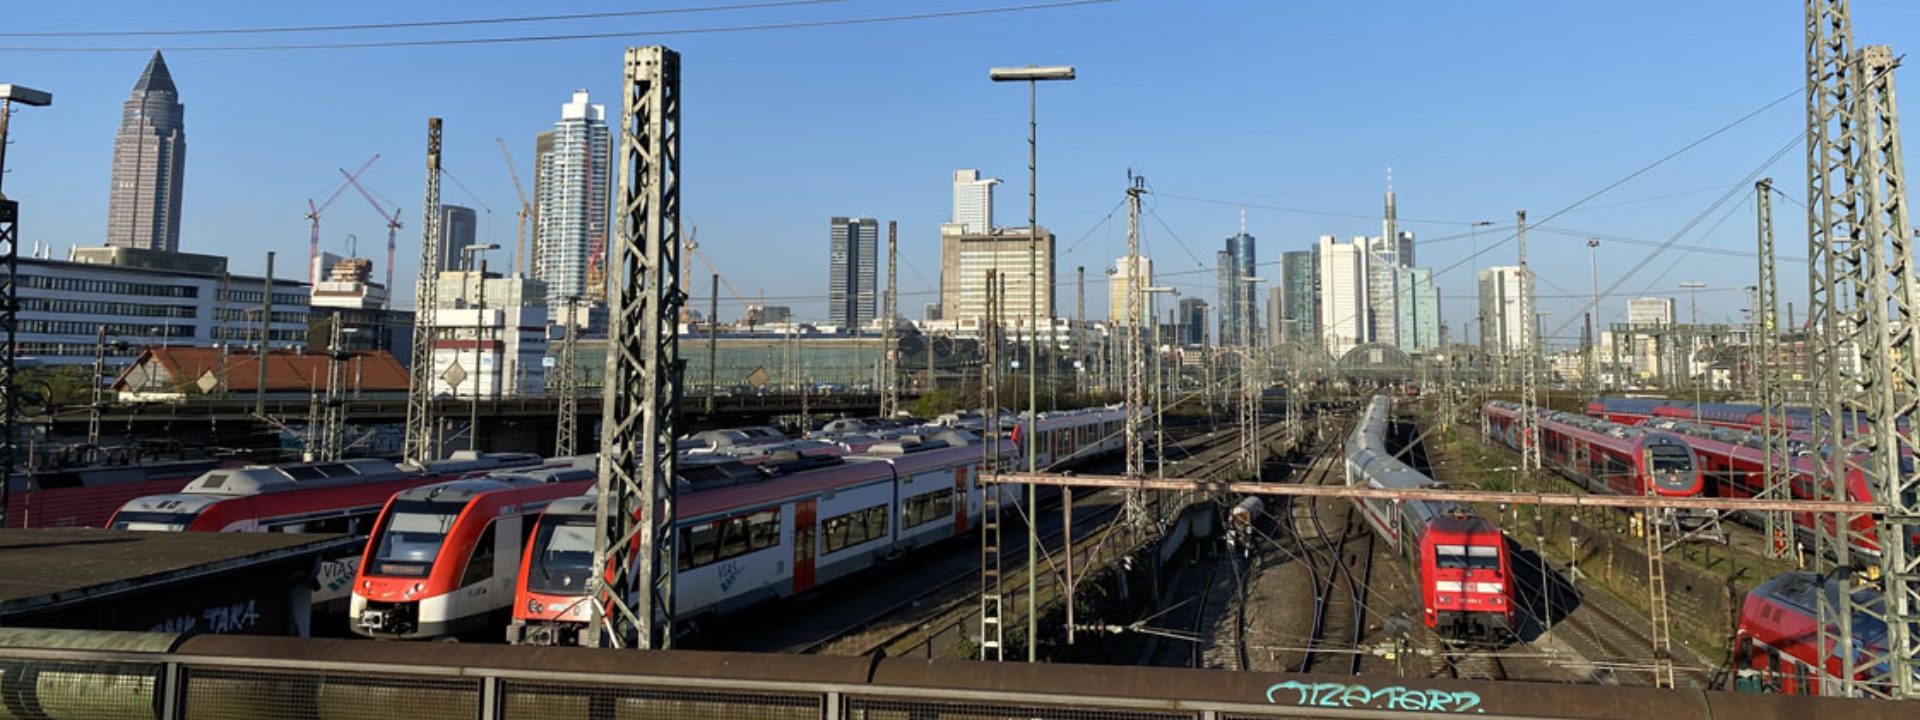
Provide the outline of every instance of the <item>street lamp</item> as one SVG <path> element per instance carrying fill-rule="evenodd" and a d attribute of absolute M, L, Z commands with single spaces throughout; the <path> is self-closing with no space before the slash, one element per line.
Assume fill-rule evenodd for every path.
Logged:
<path fill-rule="evenodd" d="M 0 84 L 0 184 L 4 183 L 5 156 L 7 144 L 8 128 L 12 105 L 16 103 L 26 106 L 39 107 L 51 106 L 52 98 L 51 93 L 13 84 Z M 0 194 L 0 198 L 4 198 L 4 194 Z"/>
<path fill-rule="evenodd" d="M 467 267 L 475 268 L 474 257 L 478 255 L 477 290 L 475 313 L 475 366 L 473 370 L 474 390 L 470 405 L 470 424 L 468 429 L 469 449 L 477 452 L 478 420 L 479 412 L 482 354 L 481 338 L 484 332 L 485 318 L 485 297 L 486 251 L 499 249 L 499 245 L 495 243 L 469 245 L 461 250 L 467 257 Z M 496 380 L 496 394 L 500 385 Z M 496 363 L 497 370 L 501 363 Z"/>
<path fill-rule="evenodd" d="M 1037 213 L 1037 83 L 1041 81 L 1068 81 L 1076 78 L 1073 66 L 1029 66 L 1025 68 L 994 68 L 989 71 L 992 82 L 1028 82 L 1030 89 L 1029 156 L 1030 183 L 1029 188 L 1029 319 L 1028 326 L 1037 333 L 1039 326 L 1037 294 L 1037 252 L 1038 236 Z M 1029 662 L 1037 661 L 1037 623 L 1031 619 L 1038 617 L 1035 593 L 1027 593 L 1028 621 L 1027 653 Z M 1029 399 L 1027 411 L 1028 434 L 1037 427 L 1037 374 L 1030 370 L 1028 379 Z M 1036 524 L 1028 523 L 1027 563 L 1030 573 L 1036 568 L 1039 537 Z M 1028 367 L 1037 367 L 1037 338 L 1029 337 Z M 1028 513 L 1037 507 L 1037 486 L 1028 484 Z M 1037 473 L 1037 454 L 1030 450 L 1026 453 L 1029 474 Z"/>
<path fill-rule="evenodd" d="M 1154 429 L 1156 444 L 1155 464 L 1157 477 L 1164 480 L 1164 434 L 1163 429 L 1166 387 L 1164 380 L 1160 333 L 1160 325 L 1152 296 L 1158 294 L 1170 294 L 1176 297 L 1180 295 L 1178 288 L 1161 286 L 1150 286 L 1141 288 L 1141 292 L 1147 294 L 1148 315 L 1152 320 L 1152 341 L 1151 346 L 1154 356 Z"/>

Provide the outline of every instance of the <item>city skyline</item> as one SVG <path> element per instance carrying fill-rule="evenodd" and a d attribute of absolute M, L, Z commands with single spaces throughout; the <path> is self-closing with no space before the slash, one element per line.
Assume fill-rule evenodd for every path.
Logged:
<path fill-rule="evenodd" d="M 1493 53 L 1468 43 L 1503 33 L 1486 15 L 1463 17 L 1413 5 L 1371 20 L 1396 49 L 1324 80 L 1291 78 L 1283 89 L 1247 95 L 1237 73 L 1185 88 L 1202 104 L 1231 94 L 1259 108 L 1311 91 L 1339 103 L 1384 91 L 1424 104 L 1419 122 L 1382 115 L 1344 124 L 1289 118 L 1289 132 L 1317 132 L 1335 147 L 1351 136 L 1371 139 L 1335 152 L 1266 141 L 1247 145 L 1249 124 L 1231 117 L 1187 159 L 1110 141 L 1171 122 L 1172 109 L 1147 112 L 1110 130 L 1100 127 L 1126 86 L 1153 74 L 1113 41 L 1077 33 L 1044 54 L 1078 63 L 1083 78 L 1041 102 L 1041 221 L 1063 234 L 1061 264 L 1096 266 L 1116 255 L 1124 219 L 1105 215 L 1119 198 L 1126 166 L 1143 168 L 1164 195 L 1144 222 L 1146 254 L 1166 264 L 1159 275 L 1186 293 L 1206 293 L 1212 278 L 1169 244 L 1231 231 L 1235 204 L 1247 204 L 1271 250 L 1310 247 L 1317 235 L 1351 236 L 1379 223 L 1368 201 L 1385 166 L 1394 166 L 1403 226 L 1419 231 L 1450 319 L 1472 316 L 1474 270 L 1511 261 L 1511 211 L 1528 206 L 1539 219 L 1792 90 L 1776 81 L 1798 56 L 1790 13 L 1734 13 L 1743 29 L 1688 45 L 1674 61 L 1704 63 L 1737 51 L 1768 58 L 1710 83 L 1662 75 L 1642 63 L 1598 77 L 1577 58 L 1591 39 L 1542 59 L 1516 77 L 1573 79 L 1581 89 L 1525 99 L 1497 99 L 1507 76 L 1485 70 Z M 364 101 L 291 118 L 275 129 L 316 141 L 273 148 L 283 181 L 239 183 L 263 133 L 224 113 L 196 113 L 196 161 L 188 175 L 182 244 L 194 250 L 232 255 L 236 267 L 257 270 L 265 248 L 292 254 L 305 239 L 304 200 L 370 149 L 383 153 L 366 182 L 413 213 L 405 218 L 417 230 L 419 119 L 431 114 L 448 117 L 448 172 L 476 194 L 449 183 L 448 200 L 477 207 L 483 242 L 512 243 L 512 190 L 492 139 L 521 137 L 551 122 L 542 98 L 576 87 L 610 90 L 615 42 L 549 45 L 538 62 L 514 49 L 339 52 L 330 54 L 268 53 L 236 65 L 209 53 L 169 48 L 167 58 L 201 103 L 283 105 L 303 96 L 364 92 Z M 839 122 L 820 140 L 882 170 L 794 193 L 741 159 L 758 153 L 774 164 L 797 164 L 809 155 L 742 139 L 765 124 L 740 113 L 688 138 L 688 165 L 707 175 L 688 185 L 686 206 L 707 247 L 736 249 L 716 258 L 741 288 L 819 318 L 826 305 L 816 279 L 825 259 L 794 252 L 821 217 L 849 204 L 902 220 L 902 303 L 932 299 L 938 283 L 926 261 L 938 222 L 952 211 L 944 177 L 958 166 L 1013 168 L 1024 162 L 1024 101 L 987 85 L 982 62 L 927 52 L 862 84 L 919 78 L 907 97 L 944 97 L 938 111 L 901 118 L 954 141 L 936 152 L 915 147 L 840 108 L 795 127 Z M 1181 46 L 1217 33 L 1232 37 L 1264 15 L 1336 25 L 1361 22 L 1358 8 L 1278 9 L 1242 3 L 1190 4 L 1147 1 L 1093 10 L 884 27 L 723 36 L 684 43 L 690 75 L 688 122 L 740 108 L 728 95 L 793 101 L 819 85 L 785 69 L 757 78 L 759 54 L 814 46 L 820 36 L 872 38 L 891 49 L 957 29 L 989 31 L 983 51 L 1009 62 L 1042 61 L 1023 46 L 1076 22 L 1161 30 Z M 1610 238 L 1658 244 L 1752 168 L 1799 119 L 1788 101 L 1667 166 L 1545 224 L 1533 237 L 1543 311 L 1553 311 L 1550 326 L 1574 319 L 1583 303 L 1584 235 L 1603 236 L 1599 275 L 1607 286 L 1650 248 Z M 56 91 L 60 105 L 16 114 L 8 191 L 33 208 L 24 239 L 64 248 L 97 243 L 106 219 L 96 210 L 57 218 L 44 210 L 54 196 L 77 208 L 103 206 L 107 148 L 96 147 L 141 53 L 95 56 L 13 55 L 15 79 Z M 1702 319 L 1739 318 L 1752 263 L 1736 254 L 1751 245 L 1751 213 L 1727 213 L 1732 219 L 1683 236 L 1666 258 L 1728 258 L 1689 278 L 1660 274 L 1672 261 L 1642 271 L 1611 292 L 1599 321 L 1624 319 L 1626 297 L 1677 293 L 1680 279 L 1708 281 L 1699 298 Z M 338 253 L 348 232 L 374 237 L 382 226 L 372 212 L 342 203 L 323 224 L 323 246 Z M 1915 26 L 1920 10 L 1897 3 L 1863 2 L 1854 10 L 1870 33 Z M 129 5 L 125 21 L 174 26 L 238 22 L 185 8 L 162 14 Z M 1545 107 L 1591 137 L 1579 147 L 1541 145 L 1557 131 L 1515 131 L 1542 119 Z M 403 231 L 396 292 L 399 306 L 410 307 L 417 231 Z M 1624 26 L 1619 13 L 1558 7 L 1538 12 L 1605 31 Z M 429 67 L 470 59 L 476 68 L 431 88 L 403 81 Z M 90 13 L 38 7 L 22 27 L 86 26 Z M 1437 72 L 1461 76 L 1471 99 L 1441 101 L 1419 84 Z M 1690 6 L 1657 39 L 1733 6 L 1721 3 Z M 1328 42 L 1285 31 L 1295 48 L 1254 58 L 1260 68 Z M 397 67 L 405 72 L 385 83 L 347 83 L 334 75 Z M 1782 294 L 1804 293 L 1802 264 L 1786 259 Z M 1792 162 L 1772 166 L 1777 188 L 1805 187 Z M 478 103 L 482 83 L 512 87 L 506 102 Z M 1309 170 L 1260 180 L 1256 169 L 1271 165 Z M 1464 165 L 1440 147 L 1482 147 Z M 1578 332 L 1549 329 L 1548 344 L 1571 345 Z M 317 131 L 325 126 L 358 128 L 349 138 Z M 1782 235 L 1783 256 L 1797 257 L 1796 238 Z M 300 77 L 297 92 L 267 78 Z M 1026 182 L 1015 173 L 1008 192 L 1024 194 Z M 597 57 L 605 67 L 576 78 Z M 1704 236 L 1705 251 L 1681 254 Z M 337 64 L 338 74 L 307 69 Z"/>

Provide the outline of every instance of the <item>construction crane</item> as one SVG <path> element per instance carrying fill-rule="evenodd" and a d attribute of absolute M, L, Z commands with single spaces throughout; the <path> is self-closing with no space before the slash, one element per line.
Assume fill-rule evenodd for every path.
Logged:
<path fill-rule="evenodd" d="M 310 281 L 316 280 L 314 267 L 319 257 L 320 229 L 320 216 L 353 182 L 357 176 L 365 172 L 380 156 L 376 153 L 356 171 L 347 175 L 348 183 L 338 186 L 325 201 L 317 204 L 311 198 L 308 200 L 309 210 L 304 216 L 310 223 L 310 256 L 307 270 Z"/>
<path fill-rule="evenodd" d="M 500 147 L 520 202 L 518 213 L 518 238 L 513 266 L 513 271 L 516 277 L 524 277 L 522 259 L 527 256 L 526 240 L 529 221 L 532 215 L 532 208 L 525 194 L 507 145 L 502 138 L 496 137 L 496 141 Z"/>
<path fill-rule="evenodd" d="M 697 227 L 689 226 L 689 238 L 683 245 L 684 249 L 690 254 L 697 258 L 715 275 L 719 276 L 721 282 L 732 295 L 745 307 L 749 307 L 754 303 L 728 281 L 726 274 L 722 273 L 712 261 L 699 250 L 699 246 L 696 240 L 697 232 Z M 689 276 L 691 264 L 682 262 L 683 276 Z M 687 311 L 683 308 L 683 321 L 688 321 Z M 684 278 L 682 287 L 691 287 Z M 716 318 L 709 318 L 708 322 L 717 322 Z"/>
<path fill-rule="evenodd" d="M 397 205 L 389 212 L 357 180 L 355 176 L 347 174 L 342 168 L 340 172 L 347 178 L 347 183 L 353 186 L 373 207 L 378 215 L 386 221 L 388 236 L 386 264 L 386 287 L 390 299 L 397 298 L 397 293 L 393 287 L 393 281 L 397 230 L 403 227 L 400 219 L 400 209 Z"/>

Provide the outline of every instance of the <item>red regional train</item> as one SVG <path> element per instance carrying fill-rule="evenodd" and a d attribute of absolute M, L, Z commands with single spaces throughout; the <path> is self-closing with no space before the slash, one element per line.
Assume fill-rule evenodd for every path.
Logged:
<path fill-rule="evenodd" d="M 869 444 L 861 454 L 807 458 L 790 465 L 784 455 L 759 466 L 768 470 L 764 476 L 700 476 L 681 470 L 676 526 L 675 617 L 693 622 L 797 594 L 866 569 L 885 559 L 965 533 L 977 526 L 987 491 L 999 491 L 1003 502 L 1019 502 L 1015 485 L 985 486 L 978 480 L 988 456 L 1005 466 L 1016 463 L 1021 444 L 927 426 L 927 434 Z M 544 514 L 523 561 L 507 639 L 517 644 L 571 644 L 591 615 L 584 589 L 591 570 L 596 497 L 557 500 Z M 1123 442 L 1115 431 L 1124 418 L 1122 411 L 1104 408 L 1045 414 L 1039 420 L 1038 463 L 1046 466 L 1121 450 Z"/>
<path fill-rule="evenodd" d="M 1701 464 L 1709 494 L 1720 497 L 1751 498 L 1761 493 L 1765 483 L 1763 439 L 1753 433 L 1731 428 L 1715 428 L 1688 421 L 1660 418 L 1645 422 L 1646 427 L 1675 434 L 1691 446 Z M 1788 491 L 1795 500 L 1816 500 L 1816 477 L 1820 469 L 1808 444 L 1790 439 L 1787 446 Z M 1853 564 L 1870 564 L 1881 554 L 1876 525 L 1872 516 L 1864 513 L 1848 517 L 1847 522 L 1856 540 L 1849 550 Z M 1849 500 L 1866 501 L 1872 497 L 1864 475 L 1858 467 L 1849 467 L 1846 474 L 1846 493 Z M 1795 512 L 1792 516 L 1799 542 L 1812 546 L 1816 517 L 1811 512 Z M 1816 520 L 1828 533 L 1833 530 L 1835 519 L 1832 515 L 1821 515 Z M 1920 546 L 1920 528 L 1915 528 L 1909 538 L 1910 545 Z M 1781 464 L 1780 456 L 1776 454 L 1774 463 Z M 1777 538 L 1776 542 L 1786 543 L 1787 538 Z"/>
<path fill-rule="evenodd" d="M 152 494 L 176 492 L 202 473 L 227 465 L 229 461 L 201 459 L 112 466 L 90 466 L 53 469 L 15 475 L 12 479 L 11 497 L 8 503 L 7 526 L 17 528 L 72 527 L 103 527 L 123 504 L 132 499 Z"/>
<path fill-rule="evenodd" d="M 1747 593 L 1741 607 L 1735 639 L 1734 662 L 1738 688 L 1763 692 L 1810 695 L 1820 695 L 1823 677 L 1845 677 L 1844 658 L 1833 648 L 1818 654 L 1818 593 L 1825 592 L 1832 607 L 1838 607 L 1842 585 L 1838 579 L 1822 577 L 1812 572 L 1794 571 L 1771 578 Z M 1855 651 L 1855 677 L 1887 676 L 1887 666 L 1869 667 L 1867 658 L 1880 654 L 1888 644 L 1887 625 L 1881 618 L 1885 597 L 1872 589 L 1855 590 L 1854 602 L 1866 610 L 1852 614 L 1851 631 L 1860 648 Z M 1838 635 L 1838 625 L 1829 620 L 1829 630 Z"/>
<path fill-rule="evenodd" d="M 1424 624 L 1450 640 L 1498 639 L 1514 629 L 1515 612 L 1507 542 L 1502 532 L 1464 504 L 1450 502 L 1398 501 L 1368 498 L 1356 503 L 1369 527 L 1403 557 L 1421 590 Z M 1345 446 L 1345 467 L 1348 486 L 1363 484 L 1380 489 L 1420 489 L 1437 487 L 1435 481 L 1396 458 L 1386 447 L 1385 439 L 1392 401 L 1387 395 L 1375 396 Z"/>
<path fill-rule="evenodd" d="M 1665 497 L 1698 497 L 1708 492 L 1700 464 L 1691 446 L 1682 438 L 1671 434 L 1568 413 L 1543 412 L 1538 416 L 1542 457 L 1546 465 L 1590 491 L 1624 495 L 1655 495 Z M 1484 408 L 1491 433 L 1510 447 L 1520 450 L 1522 443 L 1519 430 L 1520 409 L 1517 404 L 1496 400 Z M 1711 512 L 1670 512 L 1668 517 L 1686 528 L 1711 520 Z"/>
<path fill-rule="evenodd" d="M 127 501 L 108 521 L 113 529 L 150 531 L 336 533 L 365 538 L 383 506 L 394 493 L 413 487 L 506 468 L 533 467 L 543 462 L 537 455 L 521 453 L 485 454 L 461 451 L 444 460 L 431 461 L 419 467 L 372 459 L 223 468 L 205 473 L 175 493 L 144 496 Z M 358 553 L 322 558 L 312 601 L 317 614 L 337 614 L 345 609 L 349 584 L 359 563 Z"/>
<path fill-rule="evenodd" d="M 572 466 L 496 472 L 482 476 L 410 488 L 393 495 L 384 506 L 365 547 L 352 587 L 349 610 L 352 631 L 373 638 L 402 639 L 474 637 L 503 618 L 515 584 L 522 547 L 539 512 L 555 500 L 578 495 L 594 485 L 593 456 L 577 458 Z"/>
<path fill-rule="evenodd" d="M 1668 418 L 1702 422 L 1712 426 L 1748 430 L 1758 430 L 1765 427 L 1766 419 L 1762 405 L 1736 403 L 1696 403 L 1689 401 L 1648 398 L 1602 398 L 1590 400 L 1585 414 L 1623 424 L 1636 424 L 1649 419 Z M 1809 407 L 1787 407 L 1784 416 L 1784 424 L 1790 432 L 1811 432 L 1814 415 Z M 1902 417 L 1897 424 L 1903 433 L 1908 429 L 1908 420 Z M 1853 423 L 1856 427 L 1865 428 L 1864 420 Z"/>

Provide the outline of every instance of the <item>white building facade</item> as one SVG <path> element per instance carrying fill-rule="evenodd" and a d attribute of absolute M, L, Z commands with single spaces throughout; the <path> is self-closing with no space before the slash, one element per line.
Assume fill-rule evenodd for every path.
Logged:
<path fill-rule="evenodd" d="M 963 169 L 954 171 L 952 192 L 953 200 L 951 223 L 962 226 L 963 233 L 978 234 L 991 232 L 994 226 L 994 209 L 993 200 L 994 186 L 1001 183 L 1000 179 L 982 178 L 977 169 Z"/>
<path fill-rule="evenodd" d="M 589 287 L 588 268 L 596 244 L 603 248 L 609 240 L 611 160 L 610 139 L 603 105 L 590 104 L 588 92 L 580 89 L 562 108 L 562 117 L 550 132 L 552 152 L 540 156 L 537 163 L 534 277 L 545 283 L 548 306 L 563 306 L 567 297 L 580 297 L 590 302 L 604 302 L 604 287 Z"/>
<path fill-rule="evenodd" d="M 1319 239 L 1320 257 L 1321 315 L 1322 341 L 1328 352 L 1337 359 L 1356 346 L 1368 342 L 1371 337 L 1369 291 L 1369 256 L 1366 237 L 1356 238 L 1351 242 L 1341 242 L 1329 234 Z"/>
<path fill-rule="evenodd" d="M 548 350 L 548 308 L 544 301 L 551 291 L 539 280 L 488 276 L 482 283 L 475 272 L 442 273 L 433 320 L 440 330 L 434 344 L 433 393 L 438 396 L 492 399 L 542 393 L 546 385 L 546 368 L 543 360 Z"/>
<path fill-rule="evenodd" d="M 1521 297 L 1523 290 L 1521 269 L 1517 266 L 1500 266 L 1480 270 L 1478 274 L 1479 316 L 1483 350 L 1494 355 L 1525 352 L 1530 348 L 1531 333 L 1527 332 L 1528 326 L 1522 315 Z"/>
<path fill-rule="evenodd" d="M 1133 266 L 1126 257 L 1116 259 L 1113 274 L 1109 279 L 1108 288 L 1109 300 L 1108 319 L 1117 324 L 1124 324 L 1127 319 L 1127 293 L 1133 270 Z M 1151 287 L 1153 280 L 1151 258 L 1138 258 L 1141 288 Z M 1141 323 L 1143 327 L 1154 320 L 1150 311 L 1151 298 L 1143 295 Z"/>

